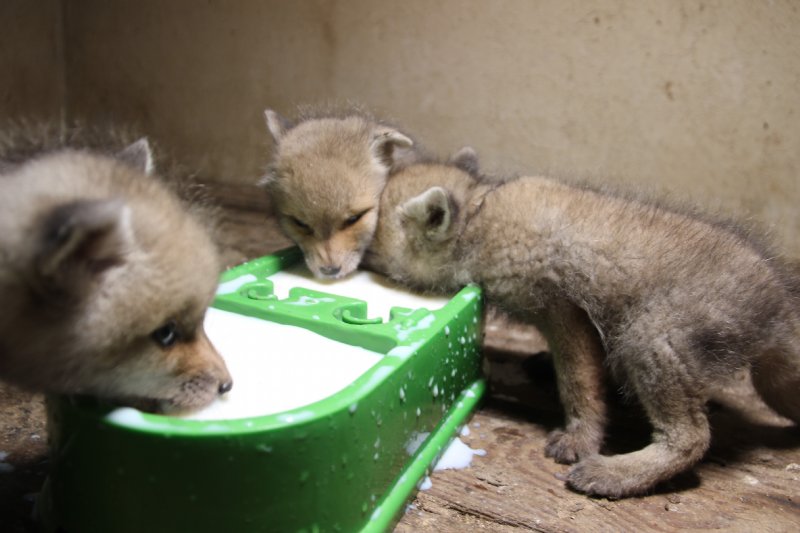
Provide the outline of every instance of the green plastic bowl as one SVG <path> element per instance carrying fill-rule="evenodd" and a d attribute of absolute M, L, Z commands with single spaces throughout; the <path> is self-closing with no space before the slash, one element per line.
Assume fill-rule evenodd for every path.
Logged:
<path fill-rule="evenodd" d="M 234 289 L 218 296 L 213 305 L 221 309 L 312 330 L 326 337 L 386 354 L 379 362 L 341 391 L 318 402 L 277 414 L 233 420 L 198 421 L 141 413 L 136 424 L 120 423 L 107 416 L 113 408 L 82 399 L 58 396 L 47 399 L 52 468 L 37 504 L 37 513 L 45 531 L 67 533 L 105 533 L 307 531 L 384 531 L 395 523 L 420 482 L 476 406 L 485 389 L 479 348 L 482 298 L 477 287 L 467 286 L 439 310 L 394 308 L 387 324 L 367 320 L 366 305 L 362 300 L 295 287 L 286 300 L 275 299 L 268 276 L 302 259 L 295 248 L 240 265 L 223 274 L 221 281 Z M 305 296 L 325 300 L 311 309 L 289 303 Z"/>

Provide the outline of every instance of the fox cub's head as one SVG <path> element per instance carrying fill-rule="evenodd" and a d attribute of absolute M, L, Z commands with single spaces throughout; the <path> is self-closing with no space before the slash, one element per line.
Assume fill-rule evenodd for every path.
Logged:
<path fill-rule="evenodd" d="M 168 411 L 203 406 L 233 386 L 226 365 L 203 331 L 204 314 L 217 288 L 219 265 L 215 248 L 206 232 L 163 185 L 149 175 L 151 157 L 145 140 L 124 150 L 117 159 L 70 150 L 53 153 L 23 164 L 15 172 L 28 197 L 19 202 L 41 203 L 23 248 L 21 263 L 24 272 L 12 287 L 18 309 L 2 310 L 16 315 L 0 317 L 5 332 L 0 355 L 0 376 L 32 389 L 52 392 L 89 394 L 105 397 L 142 400 Z"/>
<path fill-rule="evenodd" d="M 304 120 L 295 125 L 290 125 L 274 111 L 266 110 L 268 128 L 276 142 L 274 159 L 262 183 L 267 188 L 283 230 L 303 251 L 307 265 L 314 275 L 321 278 L 339 278 L 355 270 L 372 238 L 377 220 L 380 196 L 389 174 L 405 160 L 413 158 L 412 139 L 396 130 L 356 115 L 340 118 L 320 118 Z"/>
<path fill-rule="evenodd" d="M 454 155 L 448 163 L 424 163 L 411 165 L 397 173 L 387 184 L 381 198 L 379 219 L 372 243 L 365 256 L 365 264 L 370 268 L 386 275 L 404 284 L 425 289 L 435 289 L 454 283 L 459 266 L 457 238 L 465 223 L 466 214 L 470 207 L 470 200 L 476 187 L 486 186 L 483 178 L 477 174 L 477 156 L 471 148 L 465 147 Z"/>

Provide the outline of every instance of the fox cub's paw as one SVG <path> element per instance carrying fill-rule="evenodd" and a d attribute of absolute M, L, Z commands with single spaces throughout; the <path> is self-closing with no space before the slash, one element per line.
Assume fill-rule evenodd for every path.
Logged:
<path fill-rule="evenodd" d="M 619 456 L 607 457 L 596 454 L 583 459 L 569 469 L 566 479 L 567 485 L 572 489 L 589 495 L 606 497 L 614 499 L 643 494 L 651 488 L 649 484 L 643 483 L 637 479 L 634 471 L 622 464 L 625 460 L 619 460 Z"/>
<path fill-rule="evenodd" d="M 574 464 L 582 458 L 598 453 L 599 445 L 593 439 L 582 433 L 577 431 L 570 431 L 559 429 L 551 432 L 548 436 L 545 448 L 545 456 L 554 459 L 556 462 L 564 464 Z"/>

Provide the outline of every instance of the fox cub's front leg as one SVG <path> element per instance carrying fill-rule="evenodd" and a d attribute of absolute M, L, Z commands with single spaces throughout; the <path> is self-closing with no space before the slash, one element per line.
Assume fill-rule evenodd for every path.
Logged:
<path fill-rule="evenodd" d="M 560 463 L 573 463 L 590 455 L 598 453 L 602 443 L 606 416 L 603 360 L 604 352 L 598 333 L 584 311 L 570 302 L 560 301 L 549 307 L 544 314 L 543 333 L 547 338 L 553 355 L 559 395 L 565 411 L 565 427 L 551 432 L 548 436 L 544 454 Z"/>

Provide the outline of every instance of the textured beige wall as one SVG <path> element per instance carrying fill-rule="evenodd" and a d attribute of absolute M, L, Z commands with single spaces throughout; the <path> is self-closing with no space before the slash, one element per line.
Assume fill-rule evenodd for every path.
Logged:
<path fill-rule="evenodd" d="M 488 167 L 525 171 L 536 169 L 613 181 L 641 183 L 754 216 L 774 228 L 780 239 L 799 253 L 800 194 L 800 4 L 791 1 L 753 2 L 748 0 L 663 2 L 621 1 L 481 1 L 399 2 L 378 10 L 370 0 L 339 3 L 334 13 L 333 94 L 342 97 L 353 95 L 402 119 L 437 150 L 449 150 L 465 142 L 475 145 Z"/>
<path fill-rule="evenodd" d="M 64 0 L 67 103 L 72 115 L 137 121 L 190 162 L 206 162 L 223 180 L 253 182 L 267 161 L 269 142 L 263 126 L 262 109 L 268 105 L 290 114 L 295 104 L 350 98 L 400 122 L 435 152 L 446 153 L 465 143 L 475 145 L 489 169 L 531 172 L 536 170 L 644 185 L 751 216 L 774 228 L 778 238 L 799 256 L 800 204 L 800 4 L 793 1 L 712 0 L 708 1 L 457 0 L 385 2 L 370 0 L 314 1 Z"/>
<path fill-rule="evenodd" d="M 70 116 L 105 120 L 109 118 L 138 123 L 161 142 L 195 163 L 205 164 L 226 180 L 254 183 L 267 161 L 269 145 L 263 113 L 266 104 L 289 109 L 292 102 L 314 101 L 329 93 L 331 64 L 323 31 L 329 17 L 326 2 L 232 1 L 225 2 L 184 0 L 83 0 L 66 3 L 67 81 Z"/>
<path fill-rule="evenodd" d="M 0 81 L 0 119 L 23 116 L 33 119 L 59 117 L 63 102 L 63 91 L 60 4 L 60 0 L 1 0 L 0 5 Z"/>

